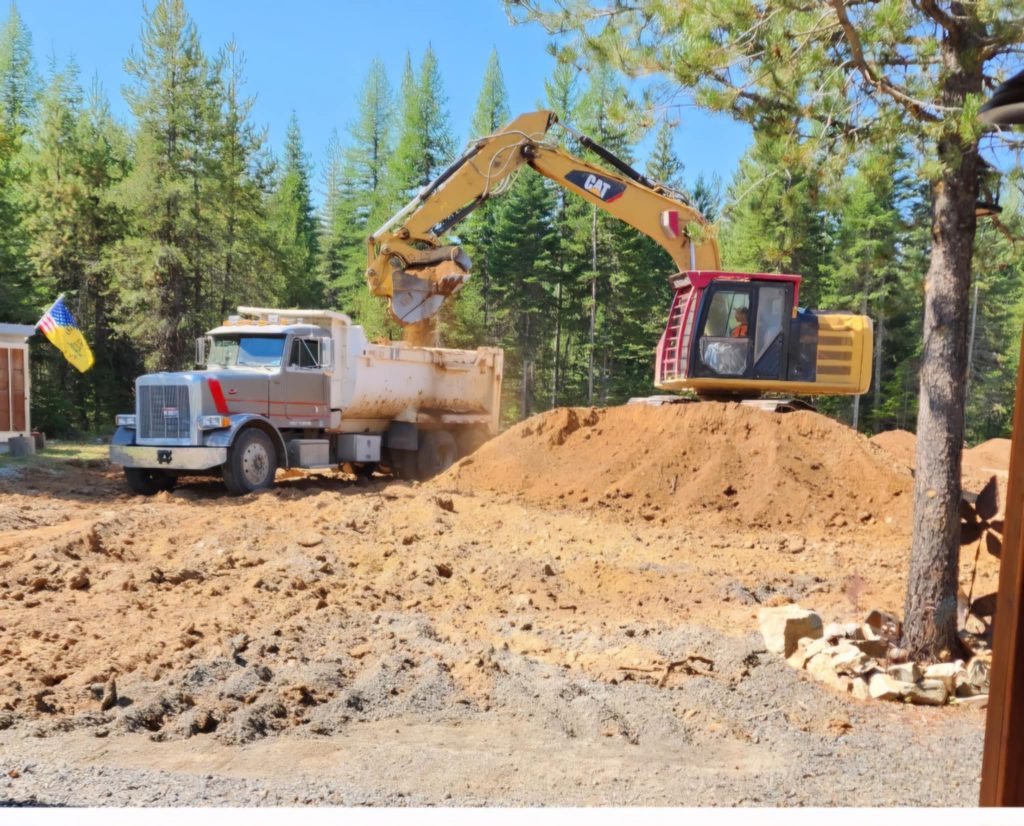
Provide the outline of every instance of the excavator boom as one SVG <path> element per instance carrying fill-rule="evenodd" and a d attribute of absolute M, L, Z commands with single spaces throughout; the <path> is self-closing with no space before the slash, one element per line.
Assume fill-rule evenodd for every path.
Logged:
<path fill-rule="evenodd" d="M 667 251 L 679 269 L 720 269 L 720 257 L 712 226 L 679 193 L 646 178 L 591 139 L 567 129 L 582 144 L 615 168 L 614 172 L 573 155 L 544 139 L 558 119 L 552 111 L 539 111 L 521 115 L 495 133 L 480 139 L 368 239 L 367 281 L 372 294 L 387 298 L 392 315 L 403 325 L 414 325 L 435 315 L 449 296 L 458 290 L 470 276 L 470 259 L 459 246 L 441 244 L 441 237 L 492 196 L 503 193 L 520 167 L 527 165 L 564 188 L 575 193 L 651 237 Z"/>

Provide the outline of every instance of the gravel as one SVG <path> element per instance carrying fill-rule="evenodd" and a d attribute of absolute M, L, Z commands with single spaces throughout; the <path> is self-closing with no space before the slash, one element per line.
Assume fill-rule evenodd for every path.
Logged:
<path fill-rule="evenodd" d="M 451 700 L 452 683 L 437 663 L 426 657 L 413 668 L 391 654 L 311 712 L 308 721 L 278 733 L 275 704 L 260 687 L 268 684 L 258 665 L 224 662 L 195 669 L 186 681 L 191 688 L 263 699 L 239 707 L 225 722 L 205 733 L 197 705 L 165 698 L 53 723 L 15 720 L 0 735 L 0 800 L 8 806 L 219 806 L 356 805 L 360 806 L 485 805 L 974 806 L 977 799 L 984 715 L 974 709 L 933 709 L 853 701 L 819 685 L 765 651 L 758 635 L 732 637 L 694 627 L 647 629 L 668 662 L 696 653 L 714 660 L 698 674 L 679 669 L 668 675 L 629 672 L 614 684 L 504 650 L 491 654 L 498 677 L 490 710 Z M 313 692 L 338 676 L 322 664 L 305 675 Z M 626 631 L 607 639 L 610 647 L 629 643 Z"/>

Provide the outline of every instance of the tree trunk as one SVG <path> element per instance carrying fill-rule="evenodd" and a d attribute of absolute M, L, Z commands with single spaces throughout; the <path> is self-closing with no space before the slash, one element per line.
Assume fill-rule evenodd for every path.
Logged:
<path fill-rule="evenodd" d="M 912 547 L 905 606 L 904 643 L 912 658 L 942 657 L 957 650 L 957 600 L 959 541 L 959 505 L 961 494 L 961 451 L 963 446 L 968 307 L 972 252 L 976 227 L 975 208 L 978 189 L 976 144 L 965 147 L 956 135 L 948 135 L 938 142 L 939 157 L 946 171 L 933 187 L 932 252 L 925 284 L 924 345 L 920 376 Z M 962 74 L 949 81 L 960 85 L 950 97 L 962 101 L 965 92 L 980 88 L 980 74 L 968 79 Z"/>

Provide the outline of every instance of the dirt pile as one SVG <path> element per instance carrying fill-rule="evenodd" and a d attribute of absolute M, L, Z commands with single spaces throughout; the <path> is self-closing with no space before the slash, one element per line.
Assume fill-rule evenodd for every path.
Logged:
<path fill-rule="evenodd" d="M 993 438 L 974 447 L 964 451 L 964 464 L 979 470 L 986 470 L 1008 472 L 1010 455 L 1011 440 L 1003 438 Z"/>
<path fill-rule="evenodd" d="M 579 507 L 625 515 L 664 525 L 728 525 L 756 529 L 822 529 L 864 524 L 903 523 L 909 515 L 911 476 L 865 438 L 831 419 L 807 412 L 779 415 L 736 404 L 705 403 L 654 407 L 639 405 L 602 409 L 563 408 L 532 417 L 498 437 L 458 464 L 436 483 L 465 491 L 500 491 L 514 493 L 533 503 L 558 507 Z"/>
<path fill-rule="evenodd" d="M 890 431 L 885 431 L 870 438 L 871 443 L 885 450 L 909 467 L 913 467 L 915 461 L 916 443 L 916 434 L 900 429 L 895 429 Z"/>

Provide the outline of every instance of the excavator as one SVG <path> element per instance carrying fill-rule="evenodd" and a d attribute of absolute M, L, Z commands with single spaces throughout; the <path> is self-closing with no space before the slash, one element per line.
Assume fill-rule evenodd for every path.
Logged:
<path fill-rule="evenodd" d="M 593 140 L 560 122 L 553 111 L 537 111 L 518 116 L 498 131 L 473 142 L 466 151 L 367 240 L 367 280 L 371 293 L 387 299 L 392 316 L 407 329 L 407 338 L 422 343 L 438 310 L 470 277 L 470 259 L 459 245 L 442 243 L 442 237 L 480 205 L 507 190 L 515 174 L 525 165 L 650 237 L 668 253 L 679 271 L 668 277 L 674 291 L 667 323 L 656 349 L 654 386 L 663 391 L 693 390 L 700 398 L 731 398 L 755 400 L 767 394 L 815 396 L 864 394 L 870 385 L 873 333 L 868 316 L 807 310 L 799 308 L 800 275 L 789 274 L 723 272 L 714 228 L 683 194 L 648 178 Z M 547 136 L 556 123 L 611 169 L 572 155 Z"/>

